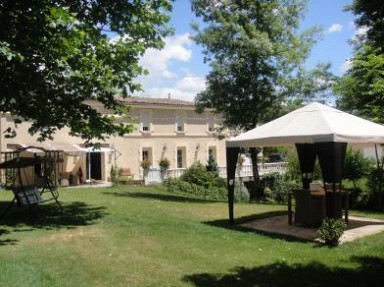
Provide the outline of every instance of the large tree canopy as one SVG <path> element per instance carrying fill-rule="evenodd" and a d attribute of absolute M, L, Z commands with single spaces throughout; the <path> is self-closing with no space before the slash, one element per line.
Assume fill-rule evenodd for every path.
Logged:
<path fill-rule="evenodd" d="M 351 5 L 345 8 L 356 14 L 356 18 L 355 23 L 357 27 L 367 32 L 353 41 L 355 47 L 355 51 L 351 61 L 351 67 L 343 77 L 341 77 L 334 87 L 334 93 L 339 96 L 338 104 L 340 108 L 368 118 L 377 122 L 384 123 L 384 19 L 384 2 L 380 0 L 355 0 Z"/>
<path fill-rule="evenodd" d="M 208 107 L 213 108 L 223 116 L 223 127 L 241 131 L 253 129 L 257 125 L 279 115 L 282 108 L 282 103 L 286 104 L 289 100 L 311 96 L 315 89 L 328 82 L 317 81 L 314 73 L 307 73 L 303 67 L 305 60 L 309 55 L 311 47 L 315 43 L 314 36 L 318 32 L 316 28 L 299 32 L 299 25 L 306 7 L 306 1 L 300 0 L 273 0 L 269 1 L 257 0 L 192 0 L 192 10 L 207 24 L 201 29 L 196 25 L 195 41 L 203 46 L 206 60 L 212 68 L 207 77 L 207 89 L 198 95 L 196 99 L 196 105 L 200 111 Z M 257 149 L 251 149 L 251 154 L 255 184 L 252 193 L 255 198 L 260 198 L 262 192 L 257 187 L 259 180 L 257 165 Z M 318 76 L 327 74 L 328 65 L 319 66 Z"/>
<path fill-rule="evenodd" d="M 95 139 L 101 140 L 107 135 L 120 135 L 131 131 L 131 125 L 116 125 L 111 117 L 107 117 L 90 106 L 88 102 L 94 100 L 102 103 L 106 109 L 113 110 L 117 113 L 123 112 L 123 107 L 114 99 L 115 94 L 128 95 L 141 87 L 133 81 L 143 70 L 138 64 L 138 59 L 148 47 L 159 48 L 163 45 L 162 38 L 170 31 L 165 25 L 169 19 L 167 12 L 171 10 L 170 0 L 144 0 L 140 1 L 128 0 L 105 1 L 101 0 L 43 0 L 29 1 L 9 0 L 0 2 L 0 113 L 10 113 L 16 117 L 16 123 L 21 120 L 28 120 L 33 123 L 29 131 L 33 134 L 38 133 L 41 140 L 53 137 L 55 130 L 68 126 L 71 130 L 71 134 L 82 137 L 86 142 Z M 8 135 L 14 131 L 9 127 Z"/>
<path fill-rule="evenodd" d="M 299 24 L 304 15 L 306 7 L 306 1 L 298 0 L 271 1 L 251 0 L 228 0 L 224 1 L 204 0 L 192 0 L 192 9 L 206 24 L 203 29 L 196 28 L 195 40 L 203 46 L 206 60 L 210 65 L 212 69 L 207 78 L 207 89 L 196 97 L 196 104 L 200 110 L 209 107 L 215 108 L 224 117 L 224 126 L 234 129 L 248 130 L 254 128 L 257 124 L 271 118 L 271 110 L 276 117 L 276 110 L 280 109 L 282 101 L 299 97 L 308 97 L 325 82 L 316 81 L 315 72 L 309 73 L 304 70 L 303 65 L 310 52 L 311 47 L 315 42 L 314 37 L 319 30 L 315 28 L 299 32 Z M 323 77 L 329 65 L 320 65 L 317 71 L 319 78 Z"/>

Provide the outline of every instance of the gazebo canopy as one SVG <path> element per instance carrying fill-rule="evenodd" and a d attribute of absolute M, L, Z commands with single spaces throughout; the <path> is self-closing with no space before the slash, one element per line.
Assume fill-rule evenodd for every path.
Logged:
<path fill-rule="evenodd" d="M 333 194 L 329 193 L 330 197 L 327 201 L 327 216 L 334 217 L 339 217 L 338 210 L 340 206 L 341 198 L 336 192 L 336 186 L 341 187 L 341 176 L 347 143 L 384 143 L 384 126 L 369 121 L 338 110 L 316 102 L 293 111 L 288 114 L 254 129 L 227 140 L 226 144 L 227 150 L 227 168 L 228 198 L 230 222 L 233 222 L 233 210 L 234 182 L 237 157 L 240 147 L 250 148 L 268 146 L 296 145 L 300 162 L 304 190 L 309 187 L 316 157 L 318 156 L 324 182 L 333 183 Z"/>
<path fill-rule="evenodd" d="M 369 121 L 316 102 L 298 109 L 279 118 L 256 128 L 232 138 L 226 141 L 227 147 L 246 147 L 277 146 L 305 143 L 336 142 L 353 143 L 384 143 L 384 126 Z"/>

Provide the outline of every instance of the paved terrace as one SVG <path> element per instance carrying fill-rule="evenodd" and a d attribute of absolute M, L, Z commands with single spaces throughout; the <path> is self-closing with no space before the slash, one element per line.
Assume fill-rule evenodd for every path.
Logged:
<path fill-rule="evenodd" d="M 319 241 L 317 234 L 317 228 L 311 228 L 292 225 L 288 225 L 288 215 L 280 215 L 278 216 L 273 216 L 266 218 L 256 220 L 241 224 L 241 226 L 247 228 L 267 233 L 287 236 L 310 241 Z M 379 233 L 384 231 L 384 220 L 352 216 L 349 216 L 349 222 L 346 230 L 340 240 L 340 244 L 348 242 L 367 236 Z"/>

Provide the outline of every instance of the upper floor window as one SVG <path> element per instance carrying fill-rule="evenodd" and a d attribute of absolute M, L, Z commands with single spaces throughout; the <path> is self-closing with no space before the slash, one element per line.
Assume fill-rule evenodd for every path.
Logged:
<path fill-rule="evenodd" d="M 185 126 L 184 115 L 182 113 L 178 113 L 176 116 L 176 131 L 179 132 L 185 132 Z"/>
<path fill-rule="evenodd" d="M 151 130 L 151 124 L 150 115 L 147 111 L 146 113 L 141 113 L 140 116 L 140 128 L 142 132 L 150 132 Z"/>
<path fill-rule="evenodd" d="M 207 120 L 208 130 L 208 132 L 214 132 L 215 130 L 215 123 L 214 118 L 213 116 L 209 116 Z"/>

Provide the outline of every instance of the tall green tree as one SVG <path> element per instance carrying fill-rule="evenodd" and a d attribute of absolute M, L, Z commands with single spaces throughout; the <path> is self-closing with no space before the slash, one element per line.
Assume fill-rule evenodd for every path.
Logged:
<path fill-rule="evenodd" d="M 384 20 L 384 2 L 379 0 L 355 0 L 351 5 L 346 7 L 346 10 L 351 11 L 356 15 L 355 24 L 358 28 L 367 31 L 352 42 L 355 49 L 353 57 L 350 59 L 351 66 L 344 76 L 339 79 L 333 89 L 335 94 L 339 96 L 338 101 L 339 108 L 346 110 L 380 123 L 384 123 Z"/>
<path fill-rule="evenodd" d="M 351 66 L 344 76 L 339 79 L 334 86 L 334 93 L 339 96 L 338 103 L 340 108 L 351 112 L 379 123 L 384 123 L 384 19 L 384 2 L 379 0 L 354 0 L 351 5 L 347 6 L 345 9 L 354 13 L 356 17 L 355 24 L 357 28 L 366 31 L 352 41 L 354 48 L 354 56 L 350 59 Z M 371 174 L 369 182 L 373 192 L 378 195 L 378 205 L 380 210 L 383 210 L 384 195 L 383 191 L 384 181 L 384 172 L 382 160 L 378 158 L 378 153 L 376 153 L 377 167 Z"/>
<path fill-rule="evenodd" d="M 72 134 L 80 137 L 87 141 L 104 139 L 107 135 L 121 135 L 131 131 L 131 125 L 116 125 L 112 117 L 105 116 L 102 111 L 98 111 L 90 105 L 90 101 L 99 101 L 105 109 L 120 113 L 126 112 L 122 104 L 113 97 L 117 94 L 127 96 L 141 87 L 134 82 L 136 77 L 145 72 L 138 64 L 139 57 L 149 48 L 161 48 L 163 44 L 162 38 L 168 34 L 170 30 L 165 26 L 169 19 L 168 13 L 171 9 L 171 0 L 117 0 L 113 1 L 93 0 L 33 0 L 29 1 L 13 0 L 0 1 L 0 113 L 9 113 L 14 116 L 16 124 L 22 121 L 31 121 L 30 133 L 39 135 L 40 140 L 51 138 L 58 129 L 68 126 Z M 9 137 L 15 134 L 15 128 L 11 125 L 6 132 Z"/>
<path fill-rule="evenodd" d="M 314 90 L 324 86 L 323 82 L 315 79 L 311 73 L 306 72 L 303 66 L 312 46 L 315 42 L 314 38 L 319 29 L 315 28 L 299 32 L 299 24 L 304 15 L 306 7 L 306 0 L 273 0 L 269 1 L 255 0 L 192 0 L 192 8 L 196 15 L 202 18 L 206 25 L 202 28 L 196 27 L 195 41 L 203 46 L 206 62 L 210 63 L 211 69 L 207 77 L 207 89 L 197 96 L 196 103 L 198 111 L 208 107 L 214 109 L 223 116 L 223 127 L 241 131 L 249 130 L 266 121 L 278 115 L 283 105 L 291 100 L 304 99 L 312 95 Z M 256 186 L 260 185 L 257 167 L 257 149 L 251 149 L 251 155 Z M 318 66 L 319 76 L 327 73 L 328 65 Z M 260 188 L 254 197 L 259 198 L 262 196 Z"/>

